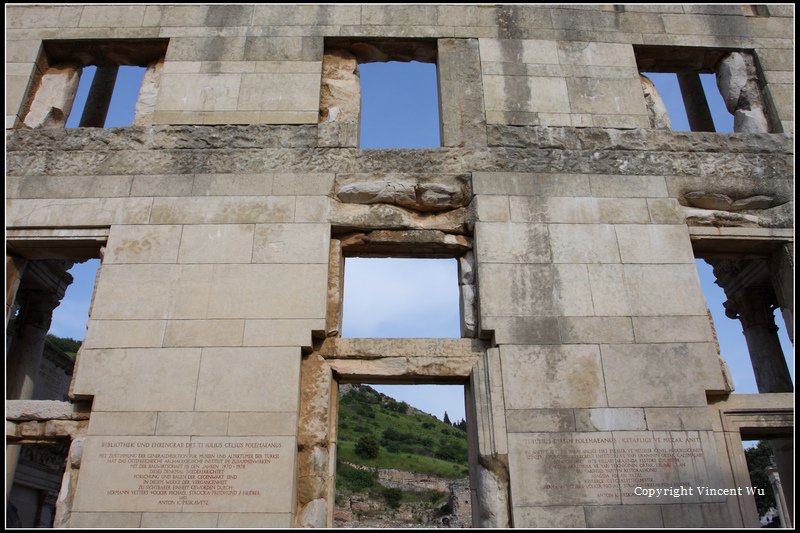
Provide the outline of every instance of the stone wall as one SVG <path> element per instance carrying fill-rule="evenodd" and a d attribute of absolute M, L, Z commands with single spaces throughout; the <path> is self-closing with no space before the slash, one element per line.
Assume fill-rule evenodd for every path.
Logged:
<path fill-rule="evenodd" d="M 707 398 L 731 394 L 706 313 L 694 265 L 699 239 L 729 253 L 777 248 L 793 241 L 793 10 L 784 6 L 512 6 L 10 6 L 7 21 L 7 140 L 6 219 L 12 256 L 58 243 L 61 230 L 108 230 L 88 331 L 72 384 L 72 397 L 93 401 L 74 498 L 61 514 L 72 527 L 252 527 L 332 524 L 336 394 L 327 393 L 337 382 L 370 377 L 406 382 L 417 379 L 468 382 L 474 526 L 742 526 L 753 518 L 735 496 L 655 501 L 631 494 L 636 484 L 729 486 L 736 470 Z M 472 297 L 463 334 L 481 340 L 337 343 L 339 314 L 342 249 L 462 257 L 461 284 Z M 18 128 L 42 69 L 42 39 L 170 39 L 159 80 L 146 88 L 154 125 L 109 129 Z M 342 74 L 330 60 L 332 38 L 435 40 L 441 99 L 442 148 L 422 150 L 359 150 L 353 127 L 353 78 L 340 94 L 330 89 Z M 652 128 L 634 48 L 642 45 L 754 51 L 770 133 L 691 133 Z M 792 317 L 784 286 L 793 276 L 780 273 L 783 307 Z M 188 478 L 205 469 L 223 480 Z M 330 111 L 338 105 L 345 120 L 337 124 Z"/>

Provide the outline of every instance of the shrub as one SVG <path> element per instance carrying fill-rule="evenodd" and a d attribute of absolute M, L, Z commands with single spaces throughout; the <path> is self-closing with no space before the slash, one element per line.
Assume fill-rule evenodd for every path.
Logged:
<path fill-rule="evenodd" d="M 402 491 L 398 489 L 394 488 L 386 488 L 383 492 L 383 496 L 388 505 L 393 509 L 398 509 L 402 498 Z"/>
<path fill-rule="evenodd" d="M 379 451 L 379 442 L 371 435 L 364 435 L 358 439 L 354 450 L 357 456 L 366 459 L 374 459 L 378 457 Z"/>

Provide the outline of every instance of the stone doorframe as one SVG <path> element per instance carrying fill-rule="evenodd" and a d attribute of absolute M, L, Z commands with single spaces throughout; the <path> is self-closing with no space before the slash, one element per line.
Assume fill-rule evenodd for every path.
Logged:
<path fill-rule="evenodd" d="M 297 481 L 295 527 L 332 527 L 334 511 L 338 406 L 338 388 L 340 383 L 390 383 L 397 384 L 444 383 L 463 384 L 465 388 L 472 518 L 473 527 L 510 527 L 507 441 L 499 350 L 491 347 L 490 342 L 479 338 L 441 339 L 346 339 L 339 338 L 343 292 L 344 258 L 349 255 L 380 257 L 433 257 L 458 259 L 461 302 L 462 337 L 476 337 L 480 330 L 476 325 L 477 309 L 471 239 L 463 235 L 455 235 L 436 230 L 382 230 L 348 234 L 332 239 L 330 250 L 326 337 L 316 341 L 312 351 L 303 357 L 301 368 L 301 392 L 298 428 Z"/>
<path fill-rule="evenodd" d="M 770 394 L 734 394 L 725 399 L 711 403 L 709 407 L 719 414 L 714 417 L 715 430 L 723 437 L 730 464 L 733 486 L 740 487 L 751 486 L 748 468 L 743 451 L 742 441 L 756 439 L 773 439 L 792 438 L 794 430 L 794 393 L 772 393 Z M 730 510 L 739 516 L 743 527 L 760 527 L 755 501 L 752 497 L 729 499 L 729 503 L 737 503 L 736 508 Z M 791 481 L 785 484 L 791 486 Z"/>

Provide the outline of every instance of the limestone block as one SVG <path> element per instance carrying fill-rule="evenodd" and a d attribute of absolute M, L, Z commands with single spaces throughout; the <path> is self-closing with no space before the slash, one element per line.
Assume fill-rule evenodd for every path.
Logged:
<path fill-rule="evenodd" d="M 79 437 L 73 439 L 70 445 L 69 454 L 69 465 L 73 468 L 80 468 L 82 458 L 84 443 L 84 437 Z"/>
<path fill-rule="evenodd" d="M 794 71 L 794 55 L 790 49 L 770 48 L 760 47 L 755 52 L 758 58 L 758 61 L 765 71 Z"/>
<path fill-rule="evenodd" d="M 322 71 L 322 81 L 320 105 L 320 127 L 319 134 L 321 145 L 357 146 L 358 142 L 361 100 L 360 95 L 360 85 L 357 60 L 353 54 L 348 51 L 335 48 L 326 52 L 323 60 Z"/>
<path fill-rule="evenodd" d="M 769 124 L 763 108 L 756 108 L 754 109 L 737 109 L 734 115 L 734 131 L 740 133 L 763 133 L 769 131 Z"/>
<path fill-rule="evenodd" d="M 460 234 L 465 232 L 466 216 L 466 210 L 462 208 L 456 209 L 439 214 L 421 214 L 414 211 L 393 205 L 383 204 L 365 205 L 331 202 L 329 222 L 334 225 L 358 229 L 367 229 L 371 230 L 380 229 L 431 229 Z"/>
<path fill-rule="evenodd" d="M 748 70 L 744 55 L 741 53 L 736 52 L 729 54 L 723 58 L 717 68 L 717 83 L 726 106 L 730 113 L 734 113 L 738 106 L 740 96 L 748 81 Z"/>
<path fill-rule="evenodd" d="M 509 433 L 550 432 L 554 432 L 575 431 L 575 418 L 572 409 L 527 409 L 517 410 L 508 409 L 506 412 L 506 423 Z"/>
<path fill-rule="evenodd" d="M 328 196 L 333 188 L 335 173 L 319 172 L 308 173 L 275 173 L 273 176 L 273 185 L 272 194 L 277 196 L 282 195 L 296 196 L 317 195 Z"/>
<path fill-rule="evenodd" d="M 509 207 L 509 196 L 491 196 L 483 195 L 476 197 L 473 201 L 473 208 L 478 220 L 484 222 L 504 222 L 510 220 Z"/>
<path fill-rule="evenodd" d="M 475 224 L 475 236 L 476 254 L 480 261 L 486 263 L 549 263 L 551 260 L 547 226 L 540 224 L 534 224 L 503 222 L 499 223 L 482 222 Z"/>
<path fill-rule="evenodd" d="M 479 263 L 480 296 L 481 302 L 480 308 L 482 316 L 551 316 L 556 314 L 556 308 L 553 288 L 555 281 L 555 275 L 550 265 L 540 264 L 505 264 Z"/>
<path fill-rule="evenodd" d="M 336 197 L 344 203 L 371 204 L 386 203 L 405 207 L 418 211 L 441 211 L 460 207 L 468 203 L 470 195 L 466 175 L 444 176 L 382 174 L 378 176 L 367 174 L 355 174 L 353 175 L 340 175 L 336 181 L 335 188 Z"/>
<path fill-rule="evenodd" d="M 170 224 L 174 223 L 183 224 L 244 224 L 278 222 L 291 222 L 294 215 L 294 197 L 216 197 L 172 198 L 154 198 L 150 223 L 157 224 Z"/>
<path fill-rule="evenodd" d="M 566 83 L 569 93 L 569 109 L 574 113 L 604 114 L 615 115 L 648 115 L 639 79 L 610 79 L 588 78 L 567 78 Z"/>
<path fill-rule="evenodd" d="M 652 80 L 644 75 L 640 74 L 640 81 L 645 100 L 645 104 L 650 122 L 651 128 L 671 130 L 671 121 L 666 107 L 661 96 Z"/>
<path fill-rule="evenodd" d="M 646 198 L 664 197 L 668 196 L 664 176 L 643 176 L 639 175 L 629 176 L 613 175 L 591 174 L 588 178 L 591 189 L 591 196 L 598 197 L 623 198 L 631 197 Z"/>
<path fill-rule="evenodd" d="M 330 233 L 329 226 L 325 224 L 257 224 L 255 228 L 253 243 L 252 262 L 257 263 L 328 263 L 328 250 L 330 242 Z"/>
<path fill-rule="evenodd" d="M 7 28 L 13 29 L 18 28 L 67 28 L 77 26 L 81 16 L 82 6 L 41 6 L 27 5 L 25 6 L 9 6 L 6 13 Z"/>
<path fill-rule="evenodd" d="M 31 74 L 39 58 L 42 44 L 41 39 L 22 39 L 18 40 L 6 40 L 6 60 L 9 66 L 15 63 L 27 64 Z M 22 72 L 17 71 L 15 75 L 22 76 Z M 16 108 L 7 110 L 12 112 L 16 112 Z M 27 80 L 25 84 L 27 87 Z"/>
<path fill-rule="evenodd" d="M 515 507 L 513 509 L 514 523 L 515 527 L 530 528 L 586 528 L 587 525 L 583 507 L 579 506 L 555 506 L 533 507 Z"/>
<path fill-rule="evenodd" d="M 440 89 L 442 124 L 442 146 L 486 146 L 486 130 L 478 39 L 440 39 L 438 43 L 437 64 Z"/>
<path fill-rule="evenodd" d="M 83 344 L 83 348 L 132 348 L 161 347 L 167 322 L 160 320 L 111 320 L 91 319 L 88 323 L 86 336 Z"/>
<path fill-rule="evenodd" d="M 606 402 L 600 356 L 597 346 L 589 345 L 562 345 L 516 346 L 500 346 L 500 354 L 502 363 L 505 405 L 507 409 L 520 409 L 605 406 Z"/>
<path fill-rule="evenodd" d="M 241 78 L 241 88 L 239 92 L 237 110 L 260 111 L 264 110 L 275 111 L 318 111 L 319 105 L 320 82 L 319 73 L 269 73 L 265 74 L 255 73 L 244 73 Z"/>
<path fill-rule="evenodd" d="M 485 104 L 486 111 L 518 111 L 552 113 L 570 113 L 570 97 L 568 93 L 568 85 L 564 78 L 549 77 L 503 76 L 483 76 Z"/>
<path fill-rule="evenodd" d="M 132 411 L 134 412 L 105 412 L 95 410 L 92 414 L 87 433 L 89 435 L 154 435 L 156 427 L 158 413 L 154 412 Z"/>
<path fill-rule="evenodd" d="M 261 61 L 322 61 L 323 55 L 323 37 L 312 36 L 278 37 L 248 36 L 245 41 L 244 60 Z M 319 89 L 319 77 L 317 77 L 317 86 Z"/>
<path fill-rule="evenodd" d="M 196 347 L 219 346 L 241 346 L 243 341 L 244 320 L 168 320 L 163 342 L 164 347 Z"/>
<path fill-rule="evenodd" d="M 253 246 L 254 224 L 215 224 L 213 225 L 188 225 L 184 227 L 177 259 L 179 263 L 249 263 L 253 253 Z"/>
<path fill-rule="evenodd" d="M 613 263 L 619 262 L 619 254 L 614 226 L 599 224 L 590 225 L 586 224 L 551 224 L 547 226 L 550 237 L 550 246 L 553 252 L 553 263 Z"/>
<path fill-rule="evenodd" d="M 97 279 L 92 313 L 93 319 L 165 319 L 170 316 L 172 294 L 176 287 L 181 270 L 177 265 L 163 265 L 143 264 L 141 265 L 107 265 L 102 268 Z M 184 279 L 180 282 L 184 284 L 190 280 Z M 204 306 L 200 313 L 206 312 Z"/>
<path fill-rule="evenodd" d="M 274 177 L 270 174 L 248 174 L 199 174 L 195 176 L 192 188 L 192 195 L 197 196 L 262 196 L 271 194 Z"/>
<path fill-rule="evenodd" d="M 137 349 L 102 349 L 82 350 L 80 361 L 73 383 L 73 394 L 78 395 L 94 395 L 93 409 L 100 411 L 125 411 L 192 410 L 195 402 L 196 377 L 200 362 L 200 349 Z M 136 379 L 146 374 L 149 379 Z"/>
<path fill-rule="evenodd" d="M 166 57 L 167 62 L 178 61 L 240 61 L 244 59 L 245 47 L 245 36 L 185 37 L 181 36 L 170 38 L 170 43 Z"/>
<path fill-rule="evenodd" d="M 622 263 L 694 263 L 694 255 L 686 227 L 675 225 L 617 225 L 615 227 Z"/>
<path fill-rule="evenodd" d="M 372 6 L 366 5 L 362 6 L 361 19 L 361 24 L 366 25 L 377 25 L 402 26 L 425 25 L 430 24 L 436 20 L 436 6 L 417 5 L 409 6 L 396 5 L 384 6 Z"/>
<path fill-rule="evenodd" d="M 225 412 L 159 412 L 158 417 L 155 435 L 227 435 L 228 419 L 229 413 Z"/>
<path fill-rule="evenodd" d="M 240 412 L 232 412 L 229 414 L 228 427 L 228 435 L 251 436 L 259 435 L 272 436 L 284 435 L 291 436 L 295 436 L 297 431 L 297 412 L 248 412 L 244 413 Z"/>
<path fill-rule="evenodd" d="M 657 317 L 633 317 L 633 326 L 636 342 L 641 343 L 687 342 L 711 342 L 713 338 L 713 332 L 706 316 L 659 316 Z"/>
<path fill-rule="evenodd" d="M 86 199 L 34 199 L 6 200 L 6 226 L 34 227 L 38 226 L 53 227 L 84 226 L 107 226 L 117 224 L 146 224 L 149 218 L 152 198 L 109 198 L 99 199 L 90 198 Z M 60 209 L 53 209 L 56 205 Z"/>
<path fill-rule="evenodd" d="M 132 183 L 130 193 L 131 196 L 158 196 L 162 197 L 175 196 L 191 196 L 194 179 L 193 174 L 185 174 L 183 175 L 136 175 L 132 177 Z"/>
<path fill-rule="evenodd" d="M 178 111 L 182 112 L 195 111 L 232 111 L 237 110 L 242 74 L 216 74 L 212 73 L 194 74 L 178 74 L 164 73 L 162 77 L 162 86 L 156 106 L 156 111 Z"/>
<path fill-rule="evenodd" d="M 142 513 L 134 512 L 70 512 L 69 526 L 73 528 L 139 528 L 140 526 Z"/>
<path fill-rule="evenodd" d="M 219 519 L 216 527 L 227 529 L 248 528 L 281 528 L 283 529 L 291 527 L 291 513 L 245 513 L 219 513 Z"/>
<path fill-rule="evenodd" d="M 324 319 L 288 319 L 254 320 L 245 320 L 243 346 L 311 346 L 312 341 L 311 332 L 324 330 Z"/>
<path fill-rule="evenodd" d="M 481 321 L 481 328 L 482 332 L 494 331 L 494 339 L 497 344 L 550 344 L 559 343 L 561 339 L 558 319 L 554 317 L 547 317 L 527 316 L 523 317 L 505 316 L 485 316 Z"/>
<path fill-rule="evenodd" d="M 655 224 L 684 224 L 684 218 L 681 206 L 675 198 L 656 198 L 652 199 L 648 198 L 647 203 L 651 222 Z"/>
<path fill-rule="evenodd" d="M 642 265 L 629 264 L 623 265 L 625 283 L 627 291 L 632 314 L 638 316 L 687 315 L 702 315 L 705 311 L 705 304 L 699 284 L 696 268 L 693 264 L 656 265 L 652 264 Z"/>
<path fill-rule="evenodd" d="M 633 67 L 637 66 L 632 46 L 628 44 L 600 42 L 560 41 L 558 45 L 558 53 L 559 63 L 566 65 L 599 66 L 620 66 Z"/>
<path fill-rule="evenodd" d="M 662 506 L 663 523 L 664 527 L 677 528 L 689 527 L 694 528 L 706 527 L 713 528 L 720 527 L 721 524 L 734 524 L 733 520 L 730 515 L 729 506 L 725 503 L 698 503 L 696 504 L 679 504 Z"/>
<path fill-rule="evenodd" d="M 70 402 L 50 400 L 10 400 L 6 402 L 6 420 L 49 420 L 53 419 L 66 420 L 84 420 L 89 418 L 89 414 L 84 406 Z"/>
<path fill-rule="evenodd" d="M 134 113 L 133 125 L 137 126 L 142 125 L 148 125 L 152 123 L 152 116 L 154 112 L 157 98 L 161 83 L 161 76 L 164 65 L 164 59 L 159 59 L 149 64 L 145 72 L 136 103 Z"/>
<path fill-rule="evenodd" d="M 23 121 L 26 126 L 32 128 L 46 127 L 51 128 L 63 127 L 70 113 L 80 78 L 80 73 L 77 67 L 71 65 L 60 67 L 50 67 L 43 74 L 29 111 Z"/>
<path fill-rule="evenodd" d="M 467 251 L 464 255 L 457 258 L 459 273 L 459 285 L 471 285 L 475 284 L 475 267 L 476 269 L 475 254 L 471 251 Z"/>
<path fill-rule="evenodd" d="M 208 318 L 324 318 L 326 306 L 327 278 L 327 264 L 259 264 L 245 265 L 214 265 L 213 283 L 208 289 Z M 279 307 L 275 302 L 282 302 Z"/>
<path fill-rule="evenodd" d="M 298 348 L 204 348 L 197 381 L 197 398 L 193 409 L 199 411 L 236 411 L 240 412 L 255 411 L 294 411 L 298 408 L 299 386 L 300 352 Z"/>
<path fill-rule="evenodd" d="M 617 344 L 601 345 L 604 375 L 609 406 L 618 407 L 635 406 L 654 407 L 667 405 L 672 406 L 694 406 L 705 405 L 705 390 L 703 379 L 705 374 L 703 359 L 709 356 L 705 351 L 705 345 L 693 343 L 676 343 L 674 344 Z"/>
<path fill-rule="evenodd" d="M 620 501 L 620 492 L 615 466 L 600 467 L 593 462 L 594 454 L 606 456 L 613 453 L 613 437 L 611 432 L 592 432 L 588 433 L 509 433 L 509 471 L 511 492 L 514 496 L 515 505 L 522 507 L 533 506 L 599 504 L 612 504 Z M 590 473 L 590 464 L 608 471 L 601 482 L 596 474 Z M 542 490 L 529 490 L 530 480 L 539 480 Z M 584 487 L 591 485 L 591 489 Z"/>
<path fill-rule="evenodd" d="M 121 175 L 106 175 L 102 176 L 26 176 L 20 180 L 20 184 L 16 197 L 23 198 L 82 198 L 121 197 L 128 196 L 131 185 L 132 177 Z"/>
<path fill-rule="evenodd" d="M 591 196 L 594 192 L 590 186 L 589 180 L 595 177 L 578 174 L 548 174 L 513 172 L 472 172 L 472 182 L 474 193 L 478 195 L 548 196 Z M 607 196 L 598 191 L 597 196 Z M 621 195 L 612 194 L 616 197 Z"/>
<path fill-rule="evenodd" d="M 510 200 L 511 220 L 516 221 L 582 224 L 592 224 L 649 223 L 649 215 L 645 198 L 608 198 L 574 197 L 550 197 L 546 198 L 532 197 L 517 197 L 511 196 Z"/>
<path fill-rule="evenodd" d="M 178 247 L 181 242 L 182 227 L 177 225 L 114 225 L 111 231 L 103 260 L 104 264 L 147 263 L 175 263 L 178 256 Z"/>
<path fill-rule="evenodd" d="M 252 24 L 256 26 L 274 26 L 295 25 L 300 26 L 325 24 L 336 25 L 357 25 L 361 23 L 361 7 L 356 5 L 257 5 L 254 10 Z"/>
<path fill-rule="evenodd" d="M 327 507 L 325 499 L 315 499 L 304 506 L 299 518 L 300 527 L 323 528 L 325 527 L 327 514 L 326 507 Z"/>
<path fill-rule="evenodd" d="M 593 304 L 593 314 L 597 316 L 623 316 L 631 314 L 626 283 L 624 278 L 622 265 L 605 264 L 588 265 L 588 282 L 591 292 L 591 300 Z"/>
<path fill-rule="evenodd" d="M 475 285 L 460 285 L 460 299 L 459 303 L 461 322 L 461 333 L 462 337 L 472 337 L 476 336 L 477 328 L 477 316 L 476 305 L 477 301 Z"/>
<path fill-rule="evenodd" d="M 13 128 L 18 118 L 17 115 L 29 91 L 29 84 L 35 68 L 32 64 L 14 64 L 17 65 L 23 65 L 28 72 L 27 74 L 14 75 L 11 71 L 6 73 L 6 107 L 7 119 L 12 119 L 11 127 Z"/>
<path fill-rule="evenodd" d="M 605 506 L 586 506 L 586 526 L 604 528 L 658 528 L 663 527 L 661 508 L 671 506 L 648 505 L 625 506 L 621 505 L 609 505 Z"/>
<path fill-rule="evenodd" d="M 644 410 L 639 408 L 596 408 L 594 409 L 578 409 L 574 410 L 575 418 L 575 426 L 577 431 L 609 431 L 632 430 L 647 430 Z"/>
<path fill-rule="evenodd" d="M 734 115 L 734 131 L 746 133 L 757 133 L 770 131 L 764 108 L 764 102 L 761 94 L 756 67 L 752 55 L 739 52 L 732 52 L 723 58 L 717 66 L 717 82 L 728 111 Z"/>
<path fill-rule="evenodd" d="M 123 27 L 134 27 L 141 26 L 143 19 L 145 10 L 145 6 L 118 6 L 114 5 L 96 6 L 85 6 L 81 13 L 79 25 L 81 27 L 116 28 Z"/>
<path fill-rule="evenodd" d="M 41 435 L 47 437 L 56 437 L 60 438 L 67 437 L 74 438 L 85 434 L 88 421 L 58 420 L 49 420 L 39 424 Z"/>
<path fill-rule="evenodd" d="M 590 286 L 590 280 L 587 268 L 591 269 L 594 265 L 572 264 L 555 264 L 554 268 L 555 278 L 554 295 L 559 316 L 589 316 L 594 315 L 593 290 Z"/>
<path fill-rule="evenodd" d="M 647 429 L 652 430 L 712 430 L 711 413 L 706 407 L 683 407 L 679 408 L 665 407 L 650 407 L 645 409 L 645 417 L 647 421 Z"/>
<path fill-rule="evenodd" d="M 528 39 L 519 40 L 511 39 L 480 38 L 479 42 L 480 48 L 480 58 L 482 62 L 501 62 L 537 64 L 559 64 L 558 45 L 555 41 Z"/>
<path fill-rule="evenodd" d="M 295 223 L 328 223 L 332 200 L 328 197 L 316 196 L 296 196 L 294 219 Z"/>
<path fill-rule="evenodd" d="M 559 317 L 559 329 L 561 333 L 561 342 L 569 344 L 574 343 L 580 344 L 585 343 L 622 343 L 635 341 L 630 317 Z"/>
<path fill-rule="evenodd" d="M 142 513 L 141 523 L 140 527 L 145 528 L 155 528 L 159 529 L 170 528 L 194 528 L 207 529 L 217 527 L 217 523 L 218 517 L 217 513 L 196 513 L 186 512 L 162 513 Z"/>

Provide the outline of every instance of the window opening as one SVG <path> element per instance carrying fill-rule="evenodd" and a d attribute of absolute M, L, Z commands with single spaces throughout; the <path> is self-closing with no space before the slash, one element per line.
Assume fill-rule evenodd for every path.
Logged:
<path fill-rule="evenodd" d="M 107 67 L 103 69 L 110 80 L 112 91 L 108 91 L 108 84 L 104 87 L 98 86 L 98 91 L 94 91 L 94 82 L 99 67 L 93 66 L 87 66 L 82 69 L 81 78 L 69 117 L 66 123 L 67 128 L 94 126 L 99 127 L 127 127 L 133 123 L 136 105 L 146 68 L 133 66 Z M 99 110 L 107 108 L 107 112 L 101 118 Z"/>
<path fill-rule="evenodd" d="M 743 440 L 742 442 L 750 478 L 760 522 L 762 527 L 781 527 L 780 522 L 781 518 L 770 478 L 774 477 L 775 463 L 770 440 Z"/>
<path fill-rule="evenodd" d="M 464 386 L 420 385 L 371 386 L 366 384 L 345 384 L 339 386 L 335 511 L 334 522 L 337 527 L 468 527 L 472 525 L 467 446 L 467 425 L 464 412 Z M 429 414 L 425 405 L 435 406 L 438 416 Z"/>
<path fill-rule="evenodd" d="M 724 290 L 720 287 L 713 267 L 703 259 L 697 259 L 696 264 L 702 288 L 713 322 L 721 353 L 729 368 L 735 387 L 735 393 L 742 394 L 766 392 L 769 387 L 765 382 L 759 388 L 751 354 L 752 348 L 745 337 L 742 320 L 728 316 L 733 312 L 733 306 L 729 303 L 727 316 L 725 302 L 729 301 Z M 783 388 L 789 387 L 788 391 L 775 390 L 772 392 L 788 392 L 793 390 L 794 378 L 794 361 L 792 344 L 788 337 L 780 309 L 776 307 L 767 311 L 777 332 L 777 347 L 773 344 L 769 344 L 770 348 L 781 350 L 781 358 L 778 362 L 783 362 L 785 370 L 779 368 L 768 374 L 778 376 L 778 382 L 788 381 L 788 385 L 784 383 Z M 774 326 L 764 326 L 765 342 L 771 341 L 766 334 Z M 755 309 L 743 310 L 746 314 L 755 313 Z M 764 351 L 758 350 L 756 357 L 763 355 Z"/>
<path fill-rule="evenodd" d="M 461 338 L 460 327 L 458 267 L 456 259 L 368 258 L 353 258 L 345 258 L 344 292 L 342 336 L 347 338 Z"/>
<path fill-rule="evenodd" d="M 432 148 L 440 146 L 440 124 L 436 65 L 431 63 L 389 61 L 362 64 L 358 66 L 361 84 L 361 112 L 360 135 L 362 149 L 397 148 Z"/>
<path fill-rule="evenodd" d="M 6 392 L 8 400 L 46 400 L 67 401 L 76 356 L 85 335 L 94 283 L 100 260 L 94 259 L 72 265 L 74 261 L 61 259 L 31 260 L 17 262 L 22 268 L 8 323 L 6 343 L 7 357 Z M 13 480 L 9 488 L 6 525 L 10 527 L 53 527 L 57 500 L 61 487 L 69 449 L 69 438 L 63 436 L 37 439 L 19 444 L 14 440 L 7 445 L 7 471 Z"/>
<path fill-rule="evenodd" d="M 690 127 L 690 122 L 687 113 L 687 106 L 682 95 L 678 75 L 674 73 L 643 72 L 643 74 L 653 82 L 665 105 L 670 121 L 672 131 L 704 131 Z M 726 108 L 716 84 L 716 79 L 713 74 L 701 73 L 699 76 L 702 88 L 702 93 L 714 128 L 709 131 L 724 132 L 733 132 L 733 117 Z"/>

